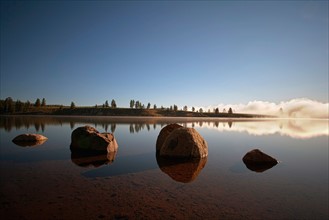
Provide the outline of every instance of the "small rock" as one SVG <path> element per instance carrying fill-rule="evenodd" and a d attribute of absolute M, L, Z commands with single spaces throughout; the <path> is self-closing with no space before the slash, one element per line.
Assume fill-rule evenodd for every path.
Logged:
<path fill-rule="evenodd" d="M 48 138 L 42 135 L 38 134 L 22 134 L 17 136 L 12 140 L 16 145 L 17 145 L 25 147 L 26 146 L 35 146 L 43 144 Z"/>
<path fill-rule="evenodd" d="M 32 141 L 30 142 L 38 141 L 47 140 L 48 138 L 42 135 L 38 134 L 22 134 L 17 136 L 12 140 L 15 142 L 25 142 Z"/>
<path fill-rule="evenodd" d="M 271 168 L 277 164 L 278 162 L 276 159 L 264 153 L 258 149 L 254 149 L 254 150 L 249 151 L 242 159 L 248 169 L 249 169 L 256 172 L 263 172 L 266 170 Z"/>

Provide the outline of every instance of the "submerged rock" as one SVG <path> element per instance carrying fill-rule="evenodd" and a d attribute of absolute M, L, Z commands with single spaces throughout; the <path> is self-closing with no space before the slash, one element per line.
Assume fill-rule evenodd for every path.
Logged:
<path fill-rule="evenodd" d="M 156 145 L 156 151 L 159 152 L 162 146 L 166 139 L 172 131 L 178 128 L 181 128 L 182 126 L 178 124 L 170 124 L 168 125 L 161 129 L 161 130 L 157 138 Z"/>
<path fill-rule="evenodd" d="M 249 151 L 242 159 L 248 169 L 249 169 L 256 172 L 264 172 L 264 171 L 269 169 L 276 165 L 278 162 L 276 159 L 264 153 L 258 149 L 254 149 L 254 150 Z"/>
<path fill-rule="evenodd" d="M 202 136 L 193 128 L 186 128 L 182 127 L 173 130 L 168 136 L 165 141 L 161 147 L 159 152 L 159 156 L 171 157 L 186 158 L 205 158 L 208 154 L 208 147 L 206 142 Z"/>
<path fill-rule="evenodd" d="M 48 138 L 42 135 L 38 134 L 22 134 L 17 136 L 12 140 L 16 145 L 23 146 L 35 146 L 43 144 Z"/>
<path fill-rule="evenodd" d="M 72 150 L 77 149 L 88 150 L 103 151 L 112 152 L 116 152 L 118 148 L 118 146 L 115 138 L 113 134 L 109 133 L 101 133 L 99 132 L 94 128 L 90 126 L 82 126 L 84 127 L 79 127 L 74 130 L 71 135 L 71 144 L 70 146 Z"/>
<path fill-rule="evenodd" d="M 172 158 L 167 158 L 158 156 L 156 157 L 158 165 L 161 171 L 165 173 L 174 180 L 178 182 L 186 183 L 194 181 L 200 173 L 201 171 L 205 166 L 207 162 L 207 157 L 203 158 L 182 159 Z"/>

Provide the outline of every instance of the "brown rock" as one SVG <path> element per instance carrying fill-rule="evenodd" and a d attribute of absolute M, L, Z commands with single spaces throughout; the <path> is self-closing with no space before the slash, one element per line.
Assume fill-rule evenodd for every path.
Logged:
<path fill-rule="evenodd" d="M 208 154 L 208 147 L 206 142 L 200 134 L 193 128 L 186 128 L 182 127 L 173 130 L 166 139 L 161 148 L 159 154 L 161 156 L 173 157 L 190 158 L 205 158 Z"/>
<path fill-rule="evenodd" d="M 168 125 L 163 128 L 162 129 L 159 134 L 157 138 L 156 147 L 156 151 L 159 152 L 162 146 L 166 139 L 172 131 L 178 128 L 180 128 L 183 126 L 176 124 L 170 124 Z"/>
<path fill-rule="evenodd" d="M 16 145 L 23 146 L 23 147 L 30 146 L 35 146 L 43 144 L 48 138 L 42 135 L 38 134 L 23 134 L 19 135 L 12 140 Z"/>
<path fill-rule="evenodd" d="M 86 126 L 77 128 L 72 132 L 71 137 L 71 146 L 70 144 L 71 149 L 93 150 L 98 151 L 116 152 L 118 148 L 118 147 L 117 143 L 113 134 L 109 133 L 101 133 L 96 130 L 96 129 L 90 126 Z"/>
<path fill-rule="evenodd" d="M 278 163 L 276 159 L 264 153 L 258 149 L 254 149 L 254 150 L 249 151 L 242 159 L 248 169 L 249 169 L 256 172 L 262 172 L 273 167 L 274 166 Z"/>
<path fill-rule="evenodd" d="M 42 135 L 38 134 L 22 134 L 17 136 L 11 141 L 18 142 L 29 142 L 29 141 L 33 142 L 47 140 L 48 138 Z"/>

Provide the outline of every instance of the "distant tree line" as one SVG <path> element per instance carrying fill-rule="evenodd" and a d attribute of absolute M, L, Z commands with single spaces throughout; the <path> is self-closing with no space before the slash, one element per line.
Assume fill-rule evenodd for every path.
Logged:
<path fill-rule="evenodd" d="M 19 99 L 15 101 L 10 97 L 9 97 L 4 100 L 0 100 L 0 112 L 3 113 L 9 113 L 22 112 L 26 112 L 33 108 L 45 107 L 46 105 L 46 100 L 44 97 L 41 101 L 38 97 L 34 103 L 32 103 L 29 101 L 23 102 L 19 100 Z"/>
<path fill-rule="evenodd" d="M 46 98 L 37 98 L 33 104 L 29 101 L 23 102 L 19 100 L 14 101 L 10 96 L 4 100 L 0 100 L 0 113 L 10 113 L 27 112 L 32 110 L 36 110 L 43 107 L 54 107 L 56 106 L 62 109 L 64 105 L 46 105 Z M 137 100 L 131 99 L 129 105 L 131 109 L 135 108 L 136 109 L 151 109 L 151 104 L 149 101 L 146 106 L 141 101 Z M 96 103 L 95 108 L 101 107 L 106 108 L 110 108 L 114 109 L 117 108 L 116 100 L 112 99 L 110 104 L 108 100 L 106 100 L 105 103 L 99 106 Z M 180 110 L 176 104 L 166 108 L 162 106 L 159 109 L 163 110 L 172 111 L 183 111 L 188 112 L 188 106 L 186 105 Z M 192 107 L 190 111 L 195 112 L 203 113 L 204 109 L 200 107 L 197 111 L 195 107 Z M 208 113 L 212 113 L 219 114 L 220 112 L 219 108 L 214 108 L 212 111 L 208 108 Z M 229 108 L 227 112 L 225 108 L 222 111 L 222 113 L 233 114 L 232 108 Z M 76 108 L 76 104 L 72 101 L 69 107 L 71 109 Z M 158 108 L 156 104 L 154 104 L 152 109 L 158 109 Z"/>

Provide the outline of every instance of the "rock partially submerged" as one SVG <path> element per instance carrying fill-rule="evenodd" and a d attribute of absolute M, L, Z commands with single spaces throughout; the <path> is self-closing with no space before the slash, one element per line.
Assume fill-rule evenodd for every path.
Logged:
<path fill-rule="evenodd" d="M 157 138 L 156 147 L 156 151 L 159 152 L 163 144 L 172 131 L 178 128 L 184 127 L 178 124 L 170 124 L 168 125 L 161 129 L 161 130 Z"/>
<path fill-rule="evenodd" d="M 178 125 L 167 125 L 173 128 L 170 132 L 166 132 L 169 133 L 165 139 L 165 140 L 161 146 L 157 145 L 158 151 L 157 150 L 159 156 L 169 157 L 184 158 L 202 158 L 207 157 L 208 153 L 208 147 L 206 142 L 202 136 L 193 128 L 186 128 Z M 157 144 L 161 144 L 162 140 L 159 140 L 158 136 Z M 166 126 L 164 129 L 169 130 Z"/>
<path fill-rule="evenodd" d="M 278 162 L 276 159 L 264 153 L 258 149 L 254 149 L 254 150 L 249 151 L 242 159 L 248 169 L 249 169 L 256 172 L 263 172 L 266 170 L 271 168 L 277 164 Z"/>
<path fill-rule="evenodd" d="M 48 138 L 42 135 L 38 134 L 23 134 L 16 136 L 12 141 L 16 144 L 20 146 L 35 146 L 43 144 Z"/>
<path fill-rule="evenodd" d="M 48 138 L 42 135 L 38 134 L 23 134 L 16 136 L 13 140 L 13 141 L 18 142 L 25 142 L 29 141 L 33 142 L 34 141 L 38 141 L 47 140 Z"/>
<path fill-rule="evenodd" d="M 77 149 L 84 150 L 101 151 L 112 152 L 116 152 L 118 148 L 118 146 L 116 140 L 113 134 L 109 133 L 101 133 L 96 130 L 96 129 L 90 126 L 82 126 L 84 127 L 79 127 L 74 130 L 71 135 L 71 143 L 70 148 L 73 150 L 79 150 Z"/>

